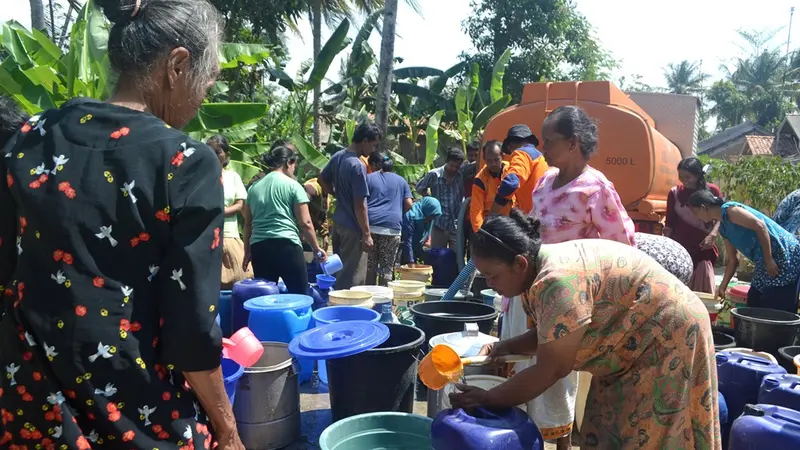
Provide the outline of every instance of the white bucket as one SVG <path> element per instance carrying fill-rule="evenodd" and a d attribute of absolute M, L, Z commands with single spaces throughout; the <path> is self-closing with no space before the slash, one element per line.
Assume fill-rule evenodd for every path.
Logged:
<path fill-rule="evenodd" d="M 329 302 L 331 305 L 350 306 L 359 306 L 372 309 L 375 303 L 372 300 L 372 293 L 346 290 L 329 291 Z"/>
<path fill-rule="evenodd" d="M 504 383 L 507 379 L 502 377 L 490 375 L 465 375 L 466 385 L 475 386 L 485 390 L 489 390 Z M 449 400 L 449 394 L 454 393 L 458 391 L 454 384 L 450 383 L 443 388 L 444 394 L 442 397 L 442 402 L 445 409 L 452 407 Z M 526 412 L 527 412 L 527 406 L 524 404 L 516 406 Z"/>
<path fill-rule="evenodd" d="M 366 285 L 361 286 L 355 286 L 349 289 L 352 291 L 365 292 L 372 294 L 372 300 L 377 304 L 388 303 L 392 302 L 394 292 L 391 288 L 382 286 Z"/>

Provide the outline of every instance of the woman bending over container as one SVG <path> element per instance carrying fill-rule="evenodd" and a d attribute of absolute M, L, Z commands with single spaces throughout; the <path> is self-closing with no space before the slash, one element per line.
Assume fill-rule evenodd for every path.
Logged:
<path fill-rule="evenodd" d="M 532 196 L 533 208 L 531 215 L 537 218 L 542 225 L 542 243 L 553 244 L 579 239 L 594 238 L 614 240 L 629 245 L 634 242 L 634 224 L 628 216 L 612 183 L 600 172 L 588 165 L 588 161 L 596 151 L 598 138 L 597 128 L 593 120 L 580 108 L 572 106 L 556 108 L 545 120 L 542 127 L 543 144 L 541 148 L 549 169 L 541 179 Z M 558 382 L 549 390 L 529 403 L 528 411 L 546 439 L 557 439 L 557 449 L 562 450 L 570 447 L 570 432 L 574 417 L 577 388 L 577 374 L 573 374 Z M 503 340 L 524 334 L 528 331 L 527 322 L 521 318 L 526 314 L 517 299 L 509 303 L 509 327 L 504 327 Z M 524 370 L 535 362 L 522 362 L 515 365 L 516 372 Z"/>
<path fill-rule="evenodd" d="M 692 209 L 689 203 L 690 196 L 699 190 L 708 190 L 716 196 L 721 197 L 720 189 L 716 185 L 706 182 L 703 164 L 696 157 L 689 157 L 681 161 L 677 167 L 679 178 L 682 184 L 671 189 L 667 199 L 667 211 L 664 235 L 670 237 L 684 246 L 692 258 L 694 267 L 692 278 L 688 286 L 695 292 L 713 293 L 715 288 L 715 280 L 714 265 L 719 255 L 715 242 L 719 229 L 719 222 L 709 224 L 704 222 L 692 213 Z"/>
<path fill-rule="evenodd" d="M 373 248 L 368 252 L 366 284 L 375 284 L 377 275 L 377 285 L 383 285 L 392 280 L 396 260 L 401 238 L 403 216 L 412 206 L 412 195 L 408 184 L 404 178 L 392 172 L 394 165 L 392 160 L 387 156 L 379 152 L 375 152 L 370 155 L 368 161 L 373 171 L 367 176 L 367 184 L 370 195 L 367 200 L 368 216 L 370 228 L 374 244 Z"/>
<path fill-rule="evenodd" d="M 223 233 L 223 255 L 221 289 L 226 290 L 232 289 L 233 284 L 244 279 L 252 278 L 252 266 L 243 267 L 244 255 L 244 244 L 239 233 L 238 216 L 242 211 L 247 195 L 246 189 L 239 175 L 235 171 L 227 169 L 230 161 L 230 154 L 229 143 L 224 136 L 217 134 L 206 142 L 215 152 L 223 169 L 222 176 L 225 206 L 224 212 L 225 218 Z"/>
<path fill-rule="evenodd" d="M 41 112 L 25 123 L 0 158 L 0 285 L 4 285 L 0 307 L 0 411 L 3 415 L 0 448 L 85 450 L 91 448 L 160 449 L 211 448 L 216 440 L 219 450 L 243 450 L 220 370 L 222 335 L 216 321 L 221 277 L 224 193 L 220 161 L 209 147 L 179 131 L 195 116 L 219 69 L 219 47 L 223 23 L 220 14 L 206 0 L 97 0 L 111 24 L 108 40 L 108 61 L 119 77 L 109 100 L 72 99 L 57 109 Z"/>
<path fill-rule="evenodd" d="M 728 284 L 735 273 L 738 265 L 737 250 L 755 264 L 755 271 L 748 294 L 747 303 L 749 307 L 767 308 L 796 313 L 798 308 L 797 286 L 800 275 L 800 244 L 793 234 L 789 232 L 761 212 L 743 204 L 735 202 L 728 202 L 706 190 L 694 192 L 689 200 L 693 213 L 701 220 L 707 223 L 718 220 L 720 233 L 724 240 L 728 259 L 723 279 L 716 291 L 717 297 L 724 298 Z"/>
<path fill-rule="evenodd" d="M 542 244 L 538 222 L 514 209 L 509 217 L 490 217 L 472 239 L 472 260 L 494 290 L 507 297 L 522 295 L 521 302 L 532 328 L 523 335 L 484 347 L 481 352 L 494 358 L 508 354 L 536 354 L 536 364 L 512 377 L 503 384 L 488 391 L 472 386 L 458 385 L 462 392 L 449 395 L 454 407 L 510 408 L 537 397 L 575 369 L 593 374 L 582 427 L 583 448 L 721 449 L 715 354 L 711 328 L 706 308 L 693 292 L 653 260 L 631 246 L 608 240 L 576 240 L 553 245 Z"/>
<path fill-rule="evenodd" d="M 416 263 L 418 258 L 421 260 L 424 254 L 423 246 L 430 236 L 434 225 L 434 220 L 442 215 L 440 202 L 436 199 L 427 195 L 413 204 L 410 210 L 405 213 L 403 219 L 401 241 L 402 239 L 401 258 L 401 264 L 409 264 Z"/>
<path fill-rule="evenodd" d="M 265 177 L 250 188 L 244 210 L 245 222 L 244 236 L 245 250 L 245 265 L 252 262 L 255 277 L 277 282 L 280 277 L 285 284 L 289 293 L 307 295 L 309 291 L 308 276 L 300 234 L 311 246 L 318 260 L 323 263 L 326 259 L 326 254 L 319 246 L 309 212 L 308 205 L 309 200 L 305 190 L 294 178 L 294 174 L 298 158 L 296 153 L 288 147 L 278 146 L 263 156 L 262 164 L 269 169 Z"/>

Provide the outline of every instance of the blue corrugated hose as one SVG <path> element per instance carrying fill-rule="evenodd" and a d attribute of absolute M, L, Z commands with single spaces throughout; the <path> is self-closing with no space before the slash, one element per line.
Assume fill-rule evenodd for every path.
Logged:
<path fill-rule="evenodd" d="M 461 271 L 455 280 L 444 295 L 442 300 L 453 300 L 460 290 L 462 290 L 476 270 L 473 261 L 470 259 Z"/>

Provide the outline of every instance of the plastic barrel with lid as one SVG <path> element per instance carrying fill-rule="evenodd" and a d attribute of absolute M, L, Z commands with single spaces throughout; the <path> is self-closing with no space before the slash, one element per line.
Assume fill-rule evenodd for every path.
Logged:
<path fill-rule="evenodd" d="M 318 327 L 339 322 L 365 321 L 374 322 L 379 322 L 381 315 L 374 310 L 356 306 L 329 306 L 316 311 L 312 313 L 314 327 Z M 327 369 L 324 359 L 317 362 L 317 371 L 320 382 L 328 384 Z"/>
<path fill-rule="evenodd" d="M 354 321 L 334 323 L 315 328 L 296 337 L 289 345 L 290 352 L 297 357 L 326 361 L 331 411 L 333 422 L 363 413 L 390 411 L 412 413 L 413 409 L 415 387 L 420 349 L 425 340 L 425 334 L 417 328 L 400 324 L 385 324 L 378 322 Z"/>
<path fill-rule="evenodd" d="M 258 339 L 263 342 L 274 342 L 289 343 L 293 338 L 311 327 L 313 298 L 305 295 L 289 294 L 278 294 L 254 298 L 245 302 L 244 307 L 249 313 L 249 319 L 248 326 Z M 298 375 L 300 383 L 310 380 L 313 373 L 313 360 L 298 359 L 301 369 Z"/>

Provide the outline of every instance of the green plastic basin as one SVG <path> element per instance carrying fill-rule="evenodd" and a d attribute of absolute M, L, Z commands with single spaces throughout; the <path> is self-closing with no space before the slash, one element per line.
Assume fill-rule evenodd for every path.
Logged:
<path fill-rule="evenodd" d="M 423 416 L 405 413 L 391 412 L 379 412 L 354 416 L 334 423 L 325 429 L 320 438 L 319 443 L 321 450 L 431 450 L 430 434 L 432 419 Z"/>

